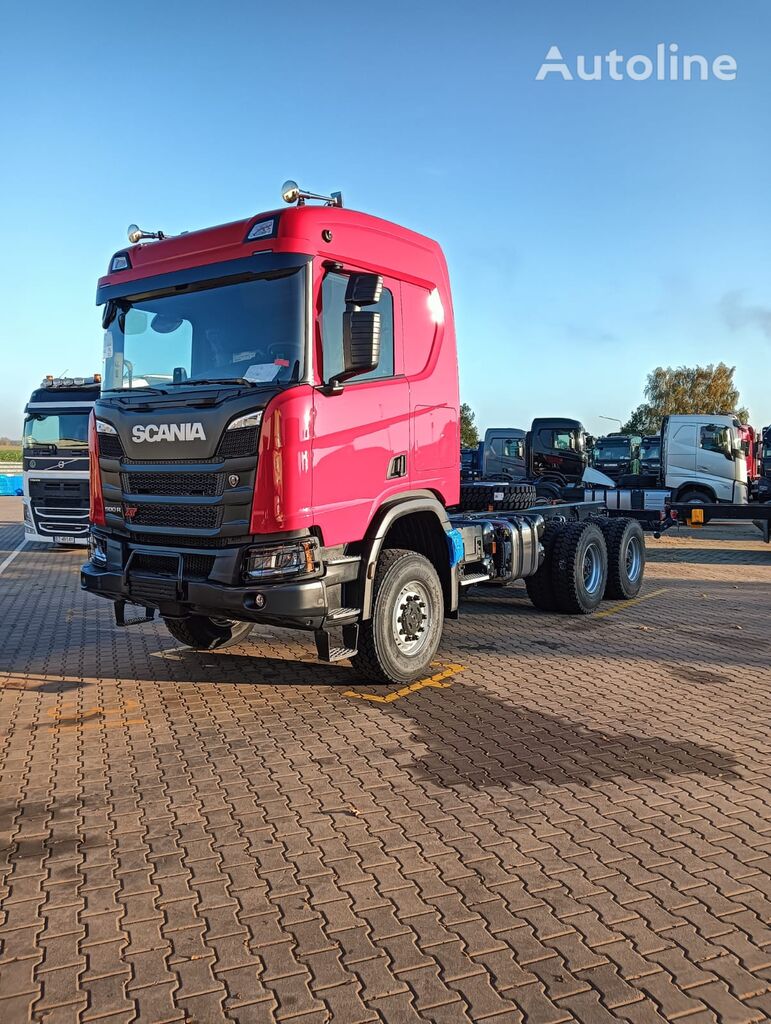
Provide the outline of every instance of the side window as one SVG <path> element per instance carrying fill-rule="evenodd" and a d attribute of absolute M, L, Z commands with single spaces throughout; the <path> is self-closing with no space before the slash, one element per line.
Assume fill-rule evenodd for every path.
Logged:
<path fill-rule="evenodd" d="M 710 451 L 722 454 L 729 450 L 728 428 L 722 426 L 713 424 L 700 427 L 700 439 L 699 443 L 701 448 Z"/>
<path fill-rule="evenodd" d="M 572 447 L 572 434 L 568 431 L 554 431 L 554 442 L 553 447 L 560 450 L 570 450 Z"/>
<path fill-rule="evenodd" d="M 345 310 L 345 296 L 348 280 L 346 275 L 333 272 L 326 274 L 322 282 L 322 303 L 321 322 L 323 373 L 324 382 L 343 370 L 343 314 Z M 393 297 L 391 291 L 384 287 L 379 302 L 365 308 L 381 313 L 380 364 L 371 372 L 352 378 L 348 384 L 394 376 L 394 328 Z"/>

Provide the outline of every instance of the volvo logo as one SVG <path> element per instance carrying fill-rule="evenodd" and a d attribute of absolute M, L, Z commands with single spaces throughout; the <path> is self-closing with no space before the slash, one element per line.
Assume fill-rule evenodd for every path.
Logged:
<path fill-rule="evenodd" d="M 198 423 L 148 424 L 137 424 L 132 427 L 132 440 L 136 443 L 148 442 L 152 443 L 162 441 L 184 441 L 207 440 L 202 423 Z"/>

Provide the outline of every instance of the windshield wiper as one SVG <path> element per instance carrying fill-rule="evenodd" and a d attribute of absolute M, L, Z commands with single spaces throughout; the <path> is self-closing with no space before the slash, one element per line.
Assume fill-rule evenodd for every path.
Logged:
<path fill-rule="evenodd" d="M 170 386 L 179 386 L 205 384 L 226 384 L 252 387 L 256 386 L 256 382 L 247 379 L 242 377 L 234 378 L 223 378 L 187 378 L 184 380 L 171 383 Z"/>

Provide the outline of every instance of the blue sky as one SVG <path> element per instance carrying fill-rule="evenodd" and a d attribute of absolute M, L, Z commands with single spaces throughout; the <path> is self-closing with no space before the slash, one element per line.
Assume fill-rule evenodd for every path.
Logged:
<path fill-rule="evenodd" d="M 280 183 L 289 176 L 312 190 L 343 189 L 346 204 L 408 225 L 438 239 L 447 252 L 454 289 L 463 398 L 475 408 L 479 425 L 526 426 L 534 415 L 575 415 L 597 432 L 614 428 L 599 415 L 625 417 L 640 400 L 645 374 L 656 365 L 724 361 L 737 366 L 737 382 L 756 426 L 771 422 L 771 187 L 771 69 L 767 52 L 771 12 L 766 2 L 569 0 L 355 4 L 270 4 L 238 0 L 55 4 L 9 6 L 0 43 L 0 210 L 2 214 L 0 434 L 20 435 L 23 405 L 32 387 L 48 372 L 90 373 L 100 368 L 101 332 L 94 297 L 95 284 L 131 221 L 171 233 L 235 219 L 276 205 Z M 556 44 L 574 67 L 576 54 L 654 54 L 657 42 L 678 43 L 681 53 L 732 54 L 739 64 L 736 82 L 534 80 L 549 47 Z"/>

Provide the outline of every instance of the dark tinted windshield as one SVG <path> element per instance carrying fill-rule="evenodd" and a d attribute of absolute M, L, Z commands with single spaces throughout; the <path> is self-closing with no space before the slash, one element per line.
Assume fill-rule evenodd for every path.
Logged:
<path fill-rule="evenodd" d="M 36 451 L 55 454 L 63 450 L 69 451 L 88 448 L 88 412 L 64 413 L 53 412 L 44 414 L 38 413 L 28 415 L 24 425 L 23 446 L 25 454 L 32 454 Z"/>
<path fill-rule="evenodd" d="M 655 438 L 653 439 L 643 439 L 641 446 L 641 454 L 642 458 L 656 458 L 660 456 L 660 438 Z"/>
<path fill-rule="evenodd" d="M 244 379 L 257 383 L 292 383 L 301 379 L 303 372 L 304 306 L 304 271 L 295 269 L 247 281 L 118 304 L 119 312 L 105 334 L 103 390 L 149 387 L 163 387 L 191 379 Z"/>
<path fill-rule="evenodd" d="M 594 447 L 594 460 L 604 460 L 625 459 L 629 458 L 630 452 L 630 444 L 628 440 L 621 439 L 605 442 L 600 442 Z"/>

